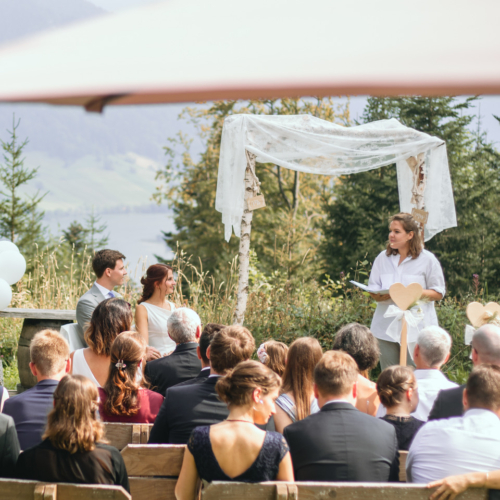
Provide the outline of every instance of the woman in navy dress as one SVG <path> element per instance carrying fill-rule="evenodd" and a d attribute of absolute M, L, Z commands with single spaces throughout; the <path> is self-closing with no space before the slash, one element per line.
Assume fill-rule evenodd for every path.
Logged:
<path fill-rule="evenodd" d="M 229 416 L 224 422 L 210 426 L 195 427 L 187 446 L 180 475 L 175 490 L 177 500 L 194 500 L 196 493 L 196 486 L 199 478 L 208 481 L 231 481 L 256 483 L 266 481 L 294 481 L 294 475 L 288 446 L 282 435 L 276 432 L 267 432 L 259 429 L 255 424 L 265 424 L 276 411 L 274 403 L 278 396 L 281 382 L 280 377 L 266 366 L 255 361 L 246 361 L 239 364 L 224 377 L 217 382 L 216 389 L 219 396 L 229 407 Z"/>

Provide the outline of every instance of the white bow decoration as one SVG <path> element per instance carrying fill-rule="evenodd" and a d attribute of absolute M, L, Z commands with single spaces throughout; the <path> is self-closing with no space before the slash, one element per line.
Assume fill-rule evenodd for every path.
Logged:
<path fill-rule="evenodd" d="M 390 305 L 385 314 L 384 313 L 384 318 L 394 317 L 394 319 L 389 326 L 386 332 L 395 342 L 401 343 L 401 339 L 402 319 L 404 314 L 408 328 L 408 333 L 407 340 L 409 344 L 414 343 L 417 341 L 419 331 L 417 326 L 424 317 L 424 314 L 420 306 L 414 306 L 412 309 L 404 311 L 395 305 Z"/>
<path fill-rule="evenodd" d="M 475 333 L 475 329 L 473 326 L 469 325 L 465 325 L 464 342 L 465 345 L 470 345 L 474 334 Z"/>

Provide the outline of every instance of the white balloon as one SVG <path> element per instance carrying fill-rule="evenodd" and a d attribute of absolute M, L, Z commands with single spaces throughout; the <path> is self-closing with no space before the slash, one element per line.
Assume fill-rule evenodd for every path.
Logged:
<path fill-rule="evenodd" d="M 8 307 L 11 302 L 12 298 L 12 290 L 8 283 L 4 280 L 0 278 L 0 310 L 3 310 Z"/>
<path fill-rule="evenodd" d="M 15 244 L 10 241 L 6 240 L 2 240 L 1 242 L 0 240 L 0 254 L 9 251 L 15 251 L 19 253 L 19 249 L 18 248 Z"/>
<path fill-rule="evenodd" d="M 22 279 L 26 269 L 26 262 L 24 257 L 18 252 L 12 250 L 0 253 L 0 278 L 6 281 L 10 286 Z"/>

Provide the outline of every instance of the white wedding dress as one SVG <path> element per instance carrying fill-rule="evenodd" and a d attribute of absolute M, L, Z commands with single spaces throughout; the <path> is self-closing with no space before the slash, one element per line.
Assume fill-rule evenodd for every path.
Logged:
<path fill-rule="evenodd" d="M 146 308 L 148 316 L 148 324 L 149 346 L 154 347 L 163 355 L 170 353 L 175 349 L 176 345 L 175 343 L 168 334 L 167 321 L 170 316 L 175 309 L 175 305 L 171 302 L 169 302 L 171 309 L 170 311 L 154 305 L 144 302 L 140 303 Z"/>

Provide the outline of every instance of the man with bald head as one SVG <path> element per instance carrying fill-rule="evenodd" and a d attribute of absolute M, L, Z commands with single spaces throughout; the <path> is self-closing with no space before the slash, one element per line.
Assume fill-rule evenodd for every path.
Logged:
<path fill-rule="evenodd" d="M 476 330 L 473 336 L 471 344 L 472 348 L 472 362 L 475 367 L 484 364 L 492 364 L 500 367 L 500 327 L 492 324 L 487 324 Z M 465 384 L 456 388 L 440 391 L 435 401 L 432 409 L 429 415 L 429 420 L 433 420 L 453 417 L 462 415 L 464 410 L 463 405 L 463 392 Z"/>

